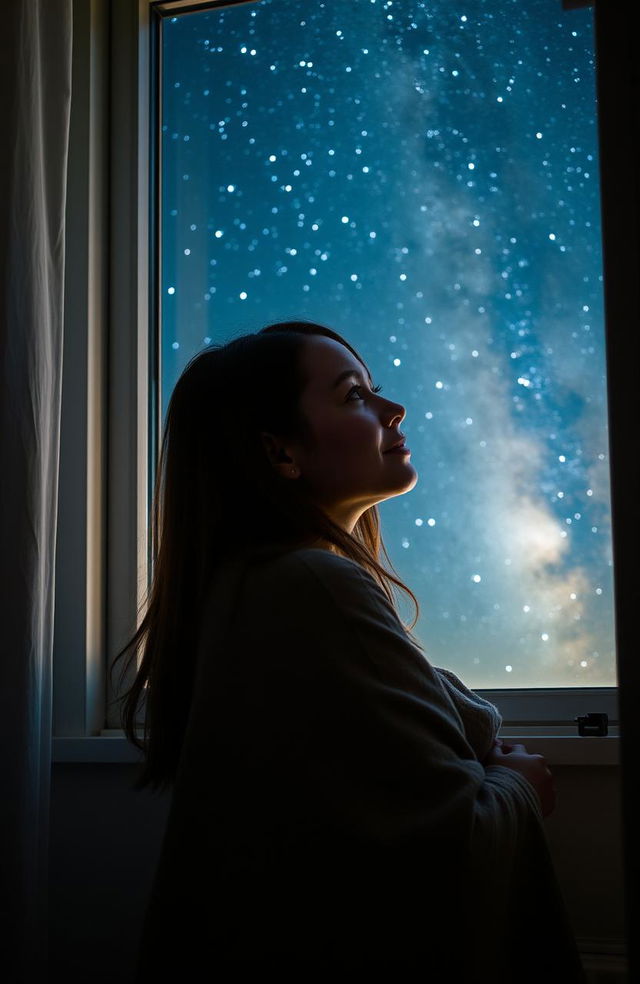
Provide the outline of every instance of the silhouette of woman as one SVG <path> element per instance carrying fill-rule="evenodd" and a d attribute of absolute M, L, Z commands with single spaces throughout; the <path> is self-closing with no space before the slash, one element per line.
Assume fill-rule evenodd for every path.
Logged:
<path fill-rule="evenodd" d="M 554 780 L 543 758 L 499 740 L 499 710 L 471 691 L 450 671 L 434 667 L 397 613 L 392 584 L 417 599 L 393 572 L 380 535 L 377 503 L 412 490 L 418 477 L 400 429 L 405 407 L 380 393 L 359 355 L 340 335 L 322 325 L 301 321 L 277 323 L 198 353 L 185 369 L 170 399 L 157 477 L 152 520 L 153 578 L 146 613 L 134 637 L 120 654 L 133 681 L 123 701 L 123 722 L 127 735 L 146 755 L 136 788 L 172 789 L 171 807 L 141 940 L 136 981 L 225 981 L 254 970 L 303 981 L 357 970 L 392 975 L 390 979 L 479 982 L 582 982 L 583 974 L 547 848 L 542 820 L 555 806 Z M 136 736 L 137 713 L 144 704 L 144 739 Z"/>

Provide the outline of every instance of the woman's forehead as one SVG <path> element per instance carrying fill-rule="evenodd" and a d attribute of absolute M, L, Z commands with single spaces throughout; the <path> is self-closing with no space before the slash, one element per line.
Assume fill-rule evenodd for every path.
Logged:
<path fill-rule="evenodd" d="M 350 369 L 367 379 L 369 375 L 367 367 L 347 348 L 339 342 L 325 336 L 307 336 L 304 357 L 305 369 L 309 382 L 309 386 L 316 388 L 330 388 L 339 374 L 344 371 Z"/>

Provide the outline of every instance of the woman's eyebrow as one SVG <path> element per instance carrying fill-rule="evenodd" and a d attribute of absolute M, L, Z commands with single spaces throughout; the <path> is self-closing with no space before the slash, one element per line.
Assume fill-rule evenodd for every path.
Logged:
<path fill-rule="evenodd" d="M 342 372 L 335 380 L 332 385 L 331 390 L 335 389 L 343 380 L 349 377 L 354 377 L 362 381 L 363 377 L 359 371 L 351 369 L 349 369 Z M 369 384 L 372 389 L 373 384 L 369 374 Z"/>

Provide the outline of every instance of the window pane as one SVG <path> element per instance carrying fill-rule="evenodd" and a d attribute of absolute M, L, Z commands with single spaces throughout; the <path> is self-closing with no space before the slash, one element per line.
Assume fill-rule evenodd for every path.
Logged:
<path fill-rule="evenodd" d="M 162 137 L 161 384 L 163 417 L 172 387 L 190 356 L 211 341 L 224 341 L 272 321 L 305 318 L 326 323 L 355 345 L 386 394 L 407 406 L 403 430 L 420 480 L 412 492 L 380 504 L 385 542 L 395 567 L 420 600 L 421 616 L 415 630 L 434 664 L 449 666 L 474 687 L 605 686 L 615 685 L 609 483 L 593 18 L 591 8 L 564 11 L 556 0 L 502 0 L 346 3 L 342 0 L 264 0 L 165 19 L 162 34 Z"/>

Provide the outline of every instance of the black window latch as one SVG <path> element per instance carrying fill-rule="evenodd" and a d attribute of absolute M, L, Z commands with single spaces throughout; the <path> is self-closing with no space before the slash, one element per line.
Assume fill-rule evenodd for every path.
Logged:
<path fill-rule="evenodd" d="M 588 713 L 584 716 L 580 716 L 574 719 L 578 725 L 578 732 L 580 736 L 595 736 L 593 737 L 606 736 L 608 733 L 608 715 L 605 713 Z"/>

